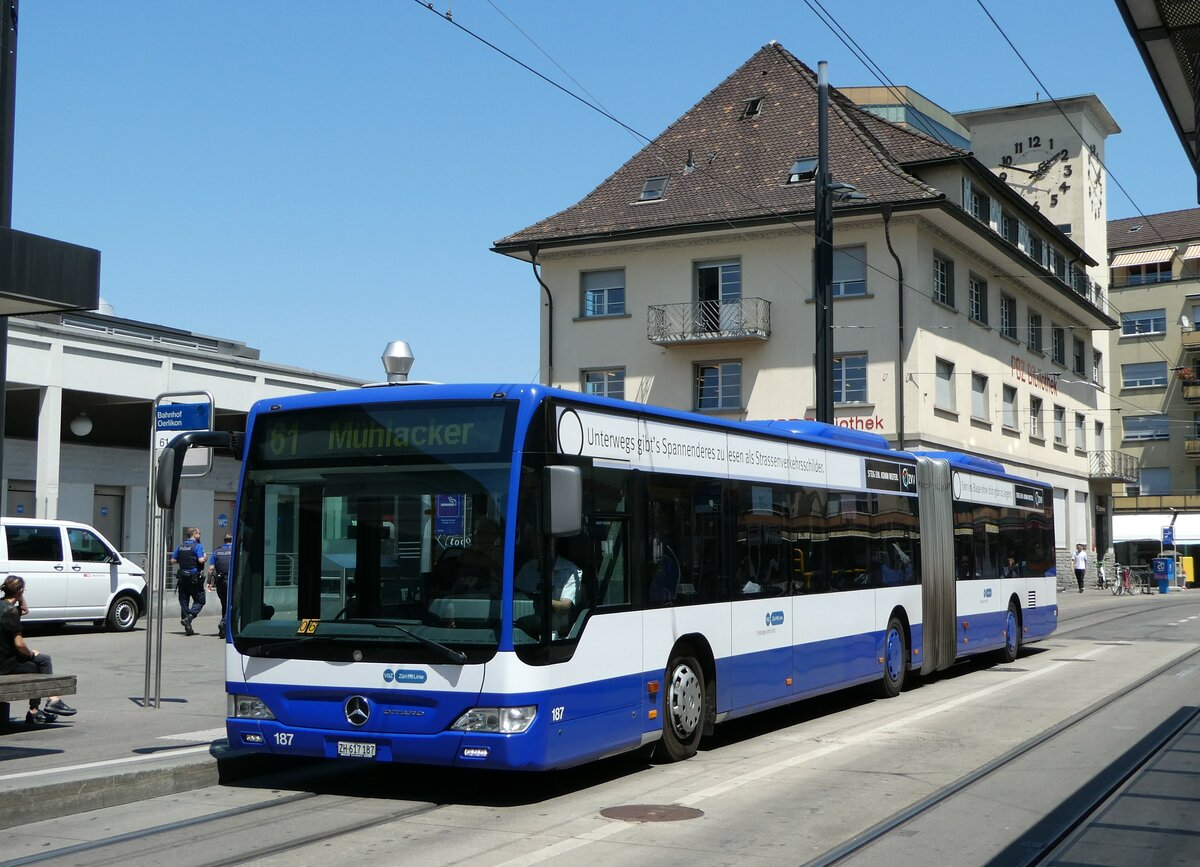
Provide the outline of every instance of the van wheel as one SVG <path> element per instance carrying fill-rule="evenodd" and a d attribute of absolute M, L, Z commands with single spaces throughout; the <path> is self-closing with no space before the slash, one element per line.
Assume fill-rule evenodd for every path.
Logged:
<path fill-rule="evenodd" d="M 129 596 L 123 595 L 117 597 L 112 603 L 107 616 L 106 622 L 110 631 L 122 632 L 133 630 L 139 614 L 137 601 Z"/>

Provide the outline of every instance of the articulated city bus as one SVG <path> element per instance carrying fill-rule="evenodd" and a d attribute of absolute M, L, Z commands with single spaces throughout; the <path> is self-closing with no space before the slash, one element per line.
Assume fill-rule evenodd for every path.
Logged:
<path fill-rule="evenodd" d="M 880 436 L 808 421 L 735 422 L 537 386 L 399 384 L 258 402 L 234 450 L 243 459 L 226 655 L 229 741 L 234 748 L 276 754 L 528 770 L 560 768 L 643 747 L 669 760 L 687 759 L 717 723 L 822 693 L 874 681 L 884 696 L 897 696 L 910 676 L 940 670 L 967 656 L 989 652 L 1011 661 L 1025 643 L 1051 635 L 1057 623 L 1052 497 L 1045 484 L 1008 475 L 998 463 L 961 454 L 894 452 Z M 178 484 L 177 451 L 220 434 L 188 434 L 166 451 L 158 476 L 159 502 L 173 504 Z"/>

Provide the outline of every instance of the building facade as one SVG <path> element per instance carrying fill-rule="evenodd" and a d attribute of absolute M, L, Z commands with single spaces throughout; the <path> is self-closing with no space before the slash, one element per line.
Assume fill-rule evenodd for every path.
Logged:
<path fill-rule="evenodd" d="M 1200 208 L 1113 221 L 1108 224 L 1112 296 L 1121 324 L 1116 341 L 1113 375 L 1119 378 L 1115 393 L 1120 415 L 1121 449 L 1135 455 L 1139 466 L 1138 478 L 1126 486 L 1117 499 L 1114 530 L 1119 556 L 1125 552 L 1126 562 L 1144 562 L 1161 549 L 1163 527 L 1171 527 L 1174 545 L 1185 553 L 1200 555 L 1200 330 Z"/>
<path fill-rule="evenodd" d="M 1117 325 L 1106 299 L 1102 264 L 1039 208 L 967 151 L 871 114 L 834 90 L 830 95 L 829 148 L 833 180 L 863 194 L 835 204 L 833 306 L 835 420 L 838 425 L 877 432 L 904 448 L 969 452 L 1002 461 L 1012 471 L 1053 485 L 1060 550 L 1080 541 L 1107 548 L 1106 520 L 1097 534 L 1097 501 L 1111 492 L 1112 469 L 1096 456 L 1109 450 L 1109 396 L 1102 379 L 1107 333 Z M 814 405 L 813 182 L 818 158 L 816 74 L 775 42 L 762 49 L 579 203 L 495 243 L 496 252 L 540 264 L 543 295 L 542 366 L 545 381 L 557 386 L 740 419 L 812 417 Z"/>
<path fill-rule="evenodd" d="M 210 393 L 214 399 L 215 429 L 244 430 L 246 412 L 257 399 L 361 386 L 360 380 L 268 363 L 260 359 L 258 351 L 239 342 L 126 319 L 99 312 L 66 312 L 12 317 L 9 324 L 7 402 L 3 496 L 3 515 L 68 519 L 93 524 L 121 550 L 137 556 L 146 550 L 149 477 L 154 405 L 158 395 L 177 392 Z M 211 473 L 185 483 L 176 512 L 176 525 L 201 527 L 206 543 L 216 542 L 232 524 L 240 463 L 230 455 L 214 454 Z"/>

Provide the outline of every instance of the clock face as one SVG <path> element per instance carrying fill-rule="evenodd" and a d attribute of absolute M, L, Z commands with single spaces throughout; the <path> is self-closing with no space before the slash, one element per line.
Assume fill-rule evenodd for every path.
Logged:
<path fill-rule="evenodd" d="M 1055 138 L 1033 134 L 1012 143 L 1010 152 L 1001 157 L 999 177 L 1011 185 L 1037 208 L 1057 208 L 1063 205 L 1080 181 L 1078 160 L 1071 160 L 1071 150 L 1061 138 L 1056 142 Z"/>

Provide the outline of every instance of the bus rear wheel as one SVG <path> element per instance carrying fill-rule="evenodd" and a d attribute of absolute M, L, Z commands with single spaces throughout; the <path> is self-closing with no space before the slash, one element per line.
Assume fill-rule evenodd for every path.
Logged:
<path fill-rule="evenodd" d="M 672 762 L 685 760 L 695 755 L 704 729 L 704 711 L 706 704 L 704 674 L 698 660 L 693 656 L 683 653 L 677 653 L 670 659 L 666 671 L 663 714 L 663 736 L 656 754 L 662 759 Z"/>
<path fill-rule="evenodd" d="M 1004 663 L 1013 663 L 1019 655 L 1021 647 L 1021 629 L 1019 617 L 1015 604 L 1010 602 L 1005 620 L 1005 643 L 1001 652 L 1001 657 Z"/>
<path fill-rule="evenodd" d="M 889 621 L 885 635 L 883 648 L 884 664 L 883 676 L 879 685 L 880 695 L 885 698 L 897 697 L 904 687 L 908 666 L 908 656 L 907 643 L 903 625 L 898 617 L 893 616 Z"/>

